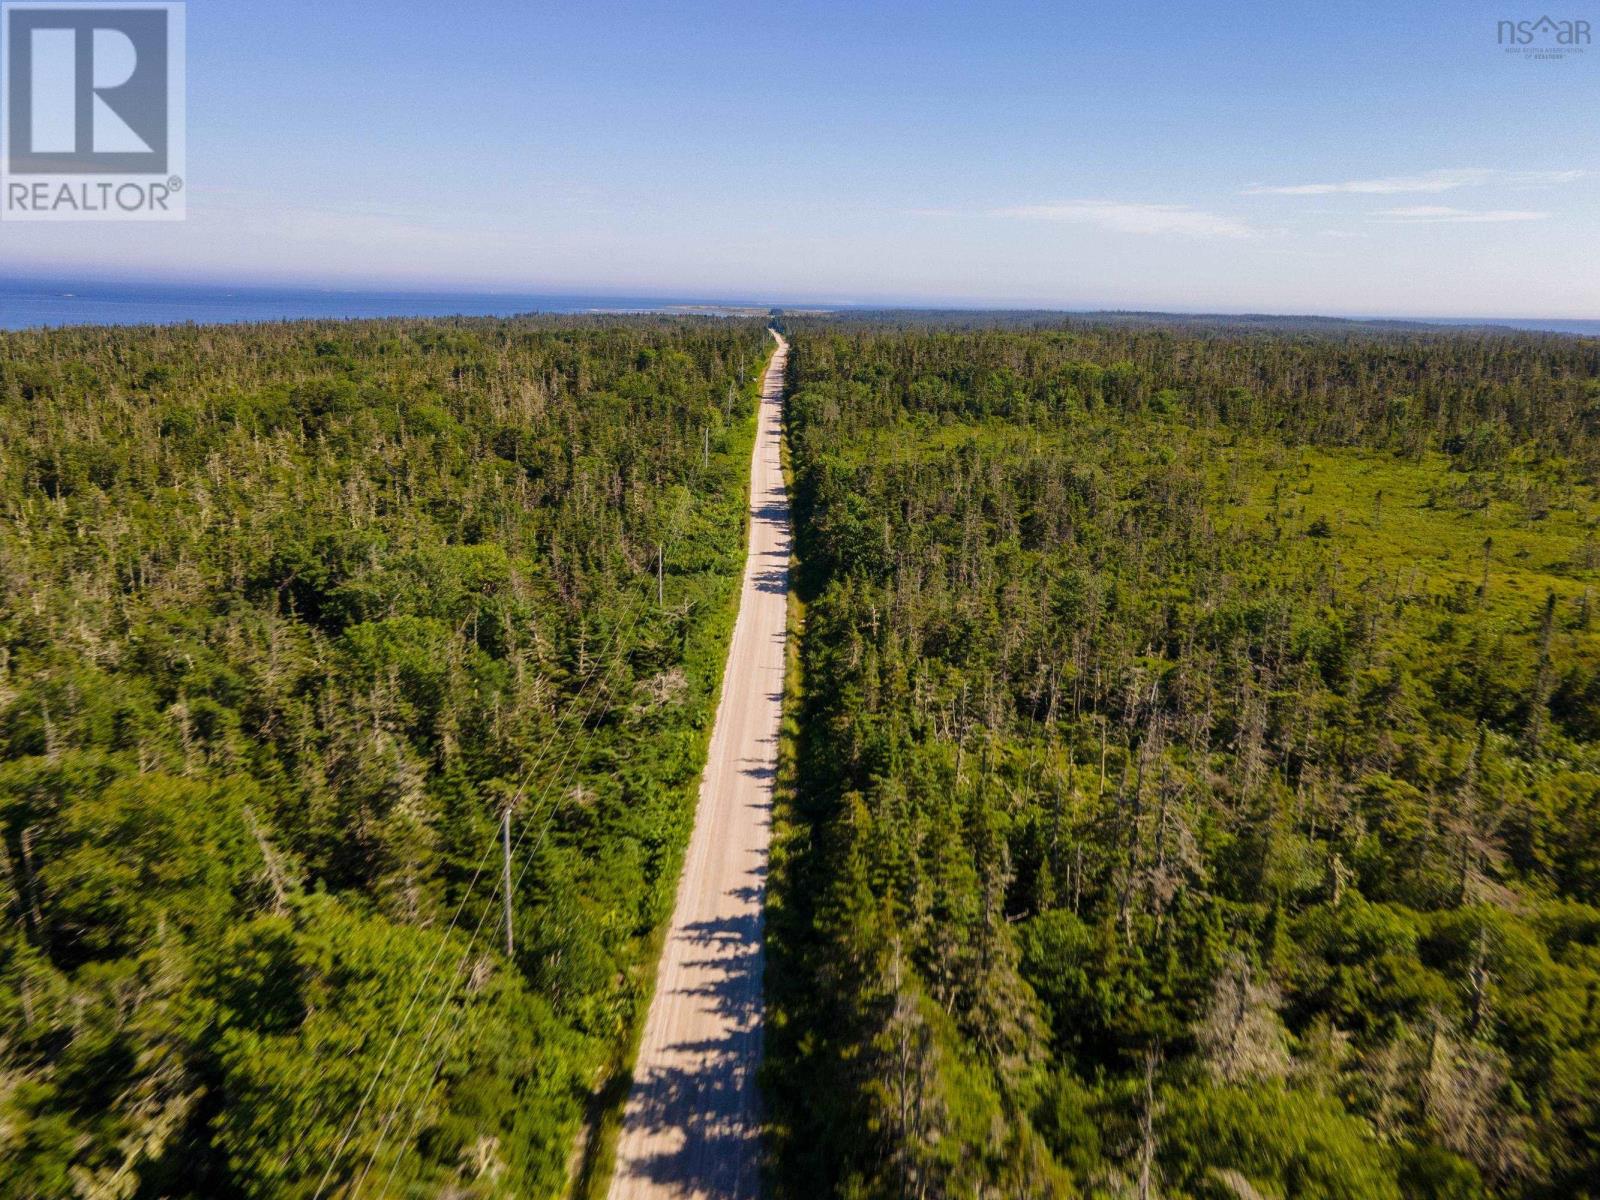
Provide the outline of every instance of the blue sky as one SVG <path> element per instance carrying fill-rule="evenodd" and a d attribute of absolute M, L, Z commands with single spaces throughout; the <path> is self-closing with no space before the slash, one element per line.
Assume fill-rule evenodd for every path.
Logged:
<path fill-rule="evenodd" d="M 1565 62 L 1528 61 L 1495 45 L 1496 21 L 1540 15 L 1517 1 L 1341 4 L 982 2 L 615 3 L 192 0 L 188 10 L 189 220 L 181 225 L 0 225 L 0 269 L 13 274 L 393 287 L 606 292 L 788 301 L 965 303 L 1394 315 L 1600 317 L 1600 44 Z"/>

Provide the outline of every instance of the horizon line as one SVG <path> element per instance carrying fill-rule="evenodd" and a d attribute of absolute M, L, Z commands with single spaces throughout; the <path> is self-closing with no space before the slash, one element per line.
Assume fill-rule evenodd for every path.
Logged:
<path fill-rule="evenodd" d="M 296 292 L 354 296 L 479 297 L 542 299 L 644 301 L 665 307 L 816 309 L 845 312 L 896 311 L 1017 313 L 1034 312 L 1068 315 L 1138 315 L 1180 317 L 1262 317 L 1280 319 L 1486 324 L 1508 321 L 1600 322 L 1600 316 L 1559 313 L 1399 313 L 1273 310 L 1264 308 L 1198 307 L 1194 308 L 1134 305 L 1109 306 L 1034 299 L 999 300 L 967 297 L 890 297 L 837 299 L 784 295 L 759 298 L 746 294 L 697 294 L 654 287 L 631 289 L 605 285 L 548 284 L 514 288 L 456 283 L 370 283 L 301 279 L 228 281 L 201 276 L 171 277 L 154 274 L 18 274 L 0 280 L 0 289 L 67 286 L 265 292 Z"/>

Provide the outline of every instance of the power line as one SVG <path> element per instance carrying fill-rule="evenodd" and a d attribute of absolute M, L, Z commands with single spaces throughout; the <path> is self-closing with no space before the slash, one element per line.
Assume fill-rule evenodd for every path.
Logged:
<path fill-rule="evenodd" d="M 400 1108 L 401 1100 L 423 1062 L 446 1005 L 450 1001 L 459 982 L 464 976 L 464 969 L 471 955 L 472 950 L 493 906 L 493 895 L 469 937 L 444 993 L 435 1009 L 434 1015 L 424 1034 L 401 1087 L 394 1106 L 384 1117 L 379 1136 L 357 1181 L 357 1191 L 370 1171 L 388 1138 L 389 1127 Z M 576 739 L 568 739 L 552 777 L 559 783 L 572 750 L 577 743 Z M 550 806 L 536 846 L 541 846 L 557 807 L 558 801 Z M 519 850 L 527 834 L 529 824 L 525 823 L 508 858 Z M 580 726 L 587 723 L 594 711 L 595 703 L 598 699 L 598 692 L 591 700 Z M 637 626 L 646 609 L 641 608 L 629 624 L 628 632 Z M 528 864 L 525 862 L 515 881 L 519 886 L 526 873 Z M 419 1105 L 423 1104 L 427 1101 L 425 1095 Z"/>
<path fill-rule="evenodd" d="M 355 1113 L 348 1124 L 324 1172 L 312 1200 L 320 1199 L 382 1077 L 387 1071 L 394 1049 L 408 1025 L 410 1014 L 432 975 L 449 933 L 453 931 L 492 850 L 492 840 L 480 858 L 478 865 L 422 980 L 413 994 L 401 1023 L 397 1028 L 381 1063 L 370 1079 Z M 388 1138 L 388 1129 L 399 1108 L 400 1100 L 422 1062 L 446 1005 L 452 998 L 472 949 L 492 907 L 493 895 L 476 924 L 424 1035 L 416 1056 L 396 1099 L 396 1105 L 384 1119 L 379 1136 L 356 1183 L 357 1192 L 366 1178 Z M 504 878 L 507 945 L 511 945 L 511 898 L 513 890 L 509 885 L 509 867 L 511 856 L 519 850 L 529 828 L 525 823 L 514 846 L 504 851 Z M 658 603 L 664 600 L 664 546 L 658 549 Z M 545 754 L 548 742 L 536 761 L 525 773 L 516 791 L 519 797 Z M 535 845 L 536 850 L 542 845 L 558 806 L 552 804 Z M 554 774 L 559 778 L 576 741 L 568 739 Z M 756 418 L 759 426 L 760 405 L 769 368 L 764 367 L 758 381 Z M 599 659 L 573 698 L 573 704 L 597 674 L 603 659 Z M 630 635 L 646 611 L 647 605 L 636 611 L 627 631 Z M 503 819 L 501 835 L 503 849 L 509 836 L 509 815 Z M 519 887 L 532 860 L 532 855 L 519 871 L 516 882 Z M 426 1101 L 424 1095 L 407 1129 L 413 1128 Z M 594 710 L 593 696 L 578 729 L 587 723 Z M 618 634 L 614 631 L 606 656 L 618 645 Z M 390 1177 L 398 1164 L 391 1164 Z"/>
<path fill-rule="evenodd" d="M 532 851 L 524 861 L 517 876 L 516 885 L 520 889 L 521 883 L 543 843 L 553 821 L 559 805 L 559 797 L 556 803 L 551 805 Z M 418 1101 L 407 1124 L 402 1144 L 410 1139 L 420 1118 L 427 1101 L 427 1094 L 425 1089 Z M 449 1035 L 434 1067 L 429 1076 L 429 1086 L 444 1064 L 445 1055 L 453 1045 L 454 1038 L 459 1036 L 462 1026 L 457 1026 L 454 1032 Z M 379 1142 L 370 1155 L 367 1163 L 357 1182 L 357 1191 L 370 1171 L 383 1144 L 387 1139 L 387 1131 L 380 1138 Z M 770 365 L 761 373 L 756 416 L 759 430 L 760 404 L 765 398 L 765 386 L 770 370 Z M 427 1048 L 427 1041 L 431 1039 L 432 1029 L 420 1048 L 412 1069 L 407 1075 L 407 1087 L 417 1068 L 422 1065 L 424 1054 Z M 390 1184 L 399 1165 L 399 1159 L 395 1158 L 385 1176 L 381 1194 L 387 1195 Z M 520 850 L 522 838 L 526 833 L 526 824 L 516 844 Z M 469 950 L 462 955 L 463 965 L 470 950 L 470 941 Z M 478 928 L 481 929 L 484 920 L 480 919 Z M 385 1130 L 387 1130 L 388 1118 L 385 1119 Z M 403 1087 L 401 1095 L 407 1090 Z M 473 935 L 475 940 L 477 930 Z"/>
<path fill-rule="evenodd" d="M 502 888 L 504 895 L 504 922 L 505 952 L 508 959 L 514 958 L 514 938 L 512 924 L 512 904 L 510 871 L 511 851 L 510 836 L 511 806 L 509 802 L 504 808 L 502 815 L 503 877 Z"/>
<path fill-rule="evenodd" d="M 361 1099 L 327 1165 L 312 1200 L 320 1197 L 389 1063 L 395 1049 L 408 1026 L 411 1014 L 431 979 L 451 933 L 455 928 L 492 853 L 493 843 L 492 839 L 484 850 L 424 973 L 414 989 L 400 1022 L 391 1038 L 382 1060 L 368 1082 Z M 620 626 L 614 633 L 603 657 L 598 658 L 582 681 L 569 706 L 574 705 L 597 675 L 621 634 Z M 533 763 L 527 767 L 510 803 L 514 803 L 543 760 L 554 740 L 550 739 L 544 743 Z M 629 628 L 630 634 L 638 619 L 637 613 Z"/>

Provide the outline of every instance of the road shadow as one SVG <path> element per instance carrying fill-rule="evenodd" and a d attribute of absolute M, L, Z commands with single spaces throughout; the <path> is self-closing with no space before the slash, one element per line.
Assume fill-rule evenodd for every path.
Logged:
<path fill-rule="evenodd" d="M 760 1054 L 762 995 L 761 913 L 758 909 L 747 914 L 691 923 L 674 935 L 680 946 L 687 942 L 684 966 L 696 972 L 696 982 L 675 989 L 675 995 L 693 997 L 697 1006 L 715 1012 L 722 1022 L 720 1036 L 671 1044 L 666 1055 L 672 1065 L 658 1066 L 636 1079 L 623 1128 L 624 1138 L 668 1134 L 659 1150 L 632 1159 L 626 1166 L 633 1180 L 680 1188 L 692 1179 L 696 1194 L 751 1200 L 759 1196 L 761 1113 L 757 1074 Z M 733 890 L 743 900 L 759 899 L 759 885 Z"/>
<path fill-rule="evenodd" d="M 785 595 L 789 589 L 789 573 L 786 569 L 773 571 L 765 571 L 756 573 L 754 577 L 754 585 L 757 591 L 769 594 Z"/>

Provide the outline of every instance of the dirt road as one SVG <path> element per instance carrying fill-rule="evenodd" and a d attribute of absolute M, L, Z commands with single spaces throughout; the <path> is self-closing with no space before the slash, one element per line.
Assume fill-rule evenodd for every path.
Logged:
<path fill-rule="evenodd" d="M 756 1198 L 760 1190 L 760 1099 L 756 1076 L 762 1040 L 763 905 L 784 668 L 790 545 L 789 505 L 780 467 L 781 401 L 787 345 L 782 340 L 764 381 L 750 492 L 750 533 L 740 607 L 728 657 L 692 834 L 624 1116 L 609 1195 L 612 1200 L 655 1200 L 667 1197 Z"/>

